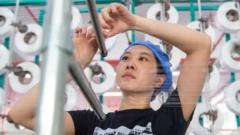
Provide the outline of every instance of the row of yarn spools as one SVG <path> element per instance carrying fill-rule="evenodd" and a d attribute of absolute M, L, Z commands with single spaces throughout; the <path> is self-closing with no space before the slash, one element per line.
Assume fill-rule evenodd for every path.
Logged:
<path fill-rule="evenodd" d="M 28 55 L 33 56 L 38 53 L 41 48 L 42 28 L 36 24 L 31 24 L 27 25 L 17 25 L 21 28 L 16 32 L 14 40 L 14 51 L 24 58 Z M 219 59 L 220 63 L 221 63 L 222 67 L 226 68 L 232 72 L 239 71 L 240 68 L 238 62 L 238 45 L 238 40 L 233 39 L 228 42 L 224 44 L 221 50 L 221 55 Z M 178 49 L 174 47 L 171 52 L 171 56 L 172 70 L 174 71 L 178 69 L 181 62 L 184 58 L 185 54 Z M 1 32 L 3 36 L 10 35 L 9 32 L 11 32 L 14 26 L 10 25 L 15 23 L 7 20 L 14 20 L 10 18 L 14 15 L 8 10 L 2 12 L 2 16 L 6 22 L 1 28 L 1 30 L 6 32 Z M 221 5 L 216 15 L 220 15 L 225 13 L 237 11 L 237 9 L 234 5 L 234 2 L 228 2 Z M 161 9 L 159 4 L 155 4 L 148 9 L 147 18 L 157 19 L 158 13 Z M 72 29 L 73 29 L 82 24 L 81 16 L 76 8 L 73 8 L 73 14 Z M 177 23 L 178 19 L 178 15 L 176 10 L 172 5 L 169 11 L 169 17 L 168 22 Z M 238 32 L 239 30 L 236 25 L 228 24 L 219 22 L 226 32 Z M 209 24 L 205 32 L 211 36 L 213 43 L 216 38 L 216 34 L 213 28 Z M 201 29 L 200 26 L 201 21 L 194 21 L 196 22 L 191 22 L 188 26 L 193 29 L 197 30 Z M 112 48 L 116 40 L 116 38 L 113 40 L 108 40 L 111 42 L 106 44 L 108 48 Z M 3 51 L 4 56 L 9 56 L 4 46 L 1 46 Z M 7 63 L 9 57 L 3 57 L 6 59 L 1 60 L 2 63 Z M 146 40 L 154 41 L 153 38 L 146 35 Z M 236 20 L 232 23 L 238 24 L 239 20 Z M 77 15 L 79 17 L 73 17 Z M 174 17 L 176 19 L 170 19 Z M 233 25 L 236 28 L 232 28 Z M 5 14 L 6 17 L 4 17 L 4 12 Z M 236 16 L 232 18 L 237 18 Z M 217 20 L 222 20 L 221 18 Z M 0 65 L 6 65 L 2 64 Z M 5 66 L 0 66 L 3 67 Z"/>
<path fill-rule="evenodd" d="M 19 31 L 17 32 L 15 37 L 16 51 L 21 56 L 31 55 L 38 54 L 41 47 L 41 38 L 42 32 L 41 27 L 36 24 L 31 24 L 29 25 L 23 25 L 28 32 L 22 33 Z M 233 72 L 239 71 L 239 62 L 232 56 L 238 54 L 238 40 L 232 40 L 225 44 L 222 48 L 220 62 L 222 66 Z M 171 56 L 172 70 L 175 71 L 178 69 L 181 62 L 184 58 L 185 54 L 178 49 L 174 47 L 171 52 Z M 221 12 L 225 11 L 226 13 L 230 12 L 237 11 L 234 5 L 234 2 L 228 2 L 221 5 L 217 14 L 224 14 Z M 157 19 L 158 13 L 161 9 L 159 4 L 155 4 L 148 9 L 147 18 Z M 215 65 L 211 73 L 215 81 L 210 80 L 210 86 L 213 90 L 219 83 L 219 73 L 218 69 Z M 82 24 L 81 16 L 76 8 L 73 8 L 73 20 L 78 20 L 77 21 L 73 21 L 72 26 L 73 29 L 77 27 L 78 25 Z M 172 5 L 169 11 L 169 17 L 168 21 L 176 24 L 178 19 L 176 10 Z M 213 28 L 209 25 L 205 32 L 211 36 L 213 41 L 217 38 Z M 200 21 L 192 22 L 187 26 L 196 30 L 202 29 L 200 27 Z M 224 23 L 221 25 L 225 27 L 226 32 L 237 32 L 237 28 L 231 31 L 232 27 L 229 24 L 227 28 Z M 116 40 L 116 38 L 113 40 L 109 40 L 108 48 L 112 48 Z M 3 56 L 8 56 L 7 51 L 2 45 L 1 47 L 5 55 Z M 6 28 L 12 27 L 9 22 L 2 26 Z M 145 39 L 149 40 L 154 41 L 153 38 L 146 35 Z M 8 57 L 3 57 L 6 58 L 0 61 L 7 64 Z M 14 15 L 7 11 L 10 17 Z M 9 31 L 2 34 L 6 36 Z M 2 64 L 3 66 L 4 68 L 6 64 Z M 174 17 L 176 19 L 170 19 Z M 12 20 L 10 19 L 4 19 L 7 20 Z M 8 24 L 11 26 L 7 27 Z M 238 19 L 234 21 L 239 21 Z M 74 19 L 74 18 L 78 18 L 79 19 Z M 225 9 L 227 7 L 228 10 Z M 223 6 L 224 10 L 222 8 Z M 79 16 L 75 17 L 74 16 Z M 23 29 L 25 28 L 20 28 Z"/>
<path fill-rule="evenodd" d="M 238 71 L 240 70 L 240 66 L 238 64 L 236 65 L 238 58 L 237 56 L 239 52 L 238 46 L 239 42 L 238 38 L 240 35 L 240 25 L 239 8 L 235 6 L 237 4 L 234 2 L 227 2 L 220 5 L 220 6 L 216 13 L 214 24 L 213 23 L 213 22 L 210 23 L 208 18 L 200 18 L 200 19 L 196 21 L 191 22 L 186 26 L 194 30 L 199 31 L 202 29 L 206 29 L 205 30 L 204 32 L 210 36 L 212 40 L 213 49 L 215 49 L 215 43 L 218 37 L 217 37 L 220 32 L 223 33 L 231 33 L 232 35 L 236 37 L 236 38 L 234 38 L 230 41 L 226 43 L 225 42 L 221 51 L 221 64 L 225 63 L 230 70 L 234 72 L 234 71 Z M 178 49 L 174 47 L 173 48 L 171 52 L 172 52 L 172 57 L 171 61 L 172 65 L 172 70 L 174 71 L 179 68 L 179 66 L 182 60 L 185 56 L 185 54 Z M 158 3 L 150 7 L 147 13 L 147 18 L 158 20 L 159 20 L 159 13 L 160 15 L 163 9 L 162 4 Z M 166 21 L 170 23 L 178 23 L 179 21 L 179 17 L 178 13 L 176 9 L 173 5 L 170 5 L 170 8 L 166 11 Z M 157 43 L 161 43 L 161 40 L 157 38 L 147 35 L 145 35 L 145 40 L 149 40 L 154 42 Z M 230 53 L 229 50 L 231 50 L 231 54 L 232 55 L 227 55 Z M 224 56 L 230 56 L 234 58 L 232 58 L 226 57 Z M 233 53 L 232 50 L 234 51 Z"/>
<path fill-rule="evenodd" d="M 237 76 L 240 72 L 240 39 L 239 41 L 240 33 L 240 8 L 237 2 L 226 2 L 221 4 L 216 13 L 214 24 L 212 21 L 210 24 L 208 18 L 201 18 L 197 21 L 190 22 L 187 26 L 188 27 L 195 30 L 204 32 L 210 36 L 212 40 L 212 53 L 211 57 L 212 59 L 209 66 L 209 74 L 206 80 L 203 90 L 202 98 L 202 102 L 197 105 L 194 116 L 188 131 L 187 135 L 207 135 L 221 133 L 221 130 L 228 129 L 231 135 L 236 135 L 240 134 L 239 130 L 236 130 L 239 125 L 237 125 L 237 120 L 235 115 L 240 115 L 240 94 L 239 96 L 240 81 Z M 151 36 L 145 34 L 145 39 L 161 44 L 161 47 L 166 49 L 169 54 L 171 58 L 172 68 L 173 71 L 178 71 L 183 61 L 186 56 L 183 52 L 178 49 L 174 47 L 170 51 L 162 44 L 161 40 Z M 159 4 L 155 4 L 147 11 L 147 17 L 153 19 L 158 20 L 162 20 L 159 16 L 163 9 L 163 5 Z M 178 13 L 174 6 L 171 5 L 166 12 L 165 21 L 172 23 L 178 23 L 179 19 Z M 220 43 L 217 38 L 220 37 L 220 33 L 223 35 L 227 33 L 231 36 L 231 40 L 227 41 L 223 41 L 224 37 Z M 160 101 L 154 103 L 157 104 L 164 102 L 165 98 L 161 98 L 165 95 L 160 95 L 156 98 Z M 230 83 L 231 78 L 230 75 L 230 71 L 234 76 L 235 82 Z M 229 117 L 224 117 L 227 115 Z"/>
<path fill-rule="evenodd" d="M 38 24 L 18 25 L 10 25 L 15 23 L 6 16 L 4 25 L 1 25 L 0 32 L 1 37 L 5 37 L 10 36 L 14 28 L 18 28 L 14 39 L 14 51 L 23 59 L 31 58 L 38 54 L 41 49 L 42 28 Z M 210 78 L 208 82 L 209 86 L 208 89 L 204 89 L 205 92 L 215 93 L 215 91 L 221 82 L 220 77 L 221 68 L 233 72 L 239 72 L 240 68 L 239 63 L 239 40 L 233 39 L 222 45 L 219 57 L 216 58 L 216 64 L 212 65 L 212 69 L 210 73 Z M 18 93 L 26 93 L 32 86 L 38 82 L 41 72 L 39 66 L 31 62 L 23 62 L 16 65 L 14 71 L 9 76 L 9 83 L 11 88 Z M 114 75 L 115 75 L 113 67 L 105 62 L 93 62 L 89 68 L 86 71 L 88 78 L 91 81 L 94 91 L 99 94 L 104 93 L 112 89 L 115 85 Z M 232 34 L 238 36 L 237 32 L 239 32 L 240 28 L 239 18 L 237 18 L 238 8 L 236 7 L 234 2 L 228 2 L 222 4 L 217 12 L 216 18 L 217 30 Z M 234 113 L 239 114 L 239 102 L 232 97 L 235 96 L 239 81 L 230 85 L 223 91 L 228 91 L 232 94 L 226 94 L 228 98 L 225 98 L 229 105 L 228 106 Z M 172 71 L 177 71 L 182 62 L 185 57 L 184 53 L 178 49 L 173 47 L 171 54 Z M 77 101 L 76 91 L 71 85 L 67 85 L 67 94 L 68 98 L 66 111 L 74 108 Z M 3 74 L 6 70 L 6 65 L 8 65 L 9 59 L 8 60 L 9 52 L 2 44 L 1 46 L 2 54 L 0 64 L 3 65 L 0 69 Z M 159 10 L 161 10 L 161 5 L 155 4 L 148 9 L 147 18 L 159 19 Z M 73 8 L 73 18 L 72 29 L 73 29 L 82 24 L 81 16 L 76 8 Z M 178 14 L 176 9 L 172 6 L 168 11 L 169 17 L 168 22 L 178 23 Z M 206 25 L 205 32 L 211 36 L 212 41 L 216 41 L 217 35 L 214 28 L 209 25 Z M 201 28 L 201 21 L 197 21 L 189 23 L 189 27 L 199 31 Z M 108 49 L 113 48 L 116 40 L 116 36 L 113 40 L 108 40 L 107 47 Z M 158 39 L 146 35 L 144 39 L 159 43 Z M 216 128 L 214 126 L 214 132 L 217 132 L 223 121 L 219 122 L 217 121 Z M 20 77 L 31 78 L 31 82 L 26 84 L 25 80 L 19 80 Z M 221 120 L 222 114 L 218 114 L 219 118 L 217 120 Z M 210 109 L 199 109 L 206 112 Z M 7 14 L 10 18 L 15 14 Z M 209 130 L 204 129 L 205 133 L 209 133 Z M 7 30 L 3 33 L 1 30 Z M 206 108 L 207 105 L 202 105 Z"/>

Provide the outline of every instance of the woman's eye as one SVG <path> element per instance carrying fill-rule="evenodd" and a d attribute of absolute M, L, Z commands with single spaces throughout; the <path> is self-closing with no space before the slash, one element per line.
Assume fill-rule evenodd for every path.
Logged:
<path fill-rule="evenodd" d="M 142 61 L 148 61 L 148 59 L 144 57 L 140 57 L 139 60 Z"/>
<path fill-rule="evenodd" d="M 123 60 L 128 60 L 129 57 L 127 56 L 123 56 L 121 60 L 122 60 L 125 61 Z"/>

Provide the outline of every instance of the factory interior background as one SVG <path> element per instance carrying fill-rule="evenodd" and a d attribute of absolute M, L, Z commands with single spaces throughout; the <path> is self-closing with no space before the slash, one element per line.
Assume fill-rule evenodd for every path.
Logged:
<path fill-rule="evenodd" d="M 204 32 L 210 36 L 212 40 L 212 51 L 209 72 L 191 123 L 187 131 L 186 135 L 240 135 L 240 2 L 236 0 L 169 0 L 170 8 L 166 10 L 166 16 L 161 18 L 161 13 L 164 10 L 161 5 L 165 3 L 160 0 L 96 0 L 96 10 L 99 12 L 111 3 L 116 2 L 125 4 L 131 12 L 137 15 L 153 19 L 184 25 L 194 30 Z M 29 135 L 35 133 L 19 125 L 15 125 L 9 122 L 6 117 L 12 106 L 32 87 L 41 80 L 42 70 L 41 66 L 43 59 L 41 41 L 44 32 L 43 29 L 46 12 L 46 0 L 0 0 L 0 115 L 0 135 Z M 98 65 L 102 67 L 102 73 L 97 75 L 92 75 L 92 69 L 88 67 L 84 71 L 103 107 L 105 113 L 118 110 L 122 95 L 115 81 L 115 68 L 121 55 L 127 46 L 129 41 L 144 40 L 149 40 L 160 45 L 162 49 L 166 49 L 160 39 L 135 31 L 130 31 L 126 33 L 122 33 L 108 39 L 105 42 L 108 52 L 108 57 L 102 58 L 99 51 L 95 56 L 91 65 Z M 65 111 L 76 110 L 91 109 L 91 108 L 80 89 L 74 81 L 71 81 L 66 84 L 65 99 Z M 72 19 L 71 29 L 73 30 L 77 27 L 90 25 L 91 19 L 87 5 L 85 0 L 74 0 L 72 11 L 73 18 Z M 186 56 L 183 52 L 174 47 L 169 53 L 174 79 L 174 83 L 173 88 L 175 88 L 182 62 Z M 156 99 L 151 107 L 159 107 L 167 98 L 167 94 L 163 92 Z M 203 31 L 200 30 L 204 27 Z"/>

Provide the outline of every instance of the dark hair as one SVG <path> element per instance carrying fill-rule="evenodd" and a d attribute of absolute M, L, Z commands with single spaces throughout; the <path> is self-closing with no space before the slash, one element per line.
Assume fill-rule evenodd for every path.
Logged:
<path fill-rule="evenodd" d="M 163 68 L 163 66 L 159 63 L 157 61 L 157 74 L 165 74 Z"/>

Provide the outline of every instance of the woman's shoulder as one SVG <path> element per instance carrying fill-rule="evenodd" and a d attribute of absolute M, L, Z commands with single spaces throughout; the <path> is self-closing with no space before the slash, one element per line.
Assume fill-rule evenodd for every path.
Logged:
<path fill-rule="evenodd" d="M 171 91 L 167 100 L 164 104 L 164 105 L 172 107 L 181 107 L 181 104 L 179 94 L 177 88 L 175 90 Z"/>
<path fill-rule="evenodd" d="M 74 118 L 84 117 L 82 118 L 86 117 L 84 118 L 89 117 L 98 117 L 94 115 L 96 114 L 91 110 L 74 110 L 66 112 L 68 113 Z"/>

